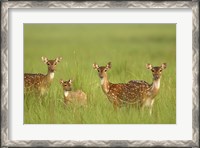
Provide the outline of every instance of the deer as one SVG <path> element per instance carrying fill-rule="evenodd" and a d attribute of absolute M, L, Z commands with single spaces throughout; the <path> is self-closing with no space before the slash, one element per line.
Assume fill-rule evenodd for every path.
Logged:
<path fill-rule="evenodd" d="M 52 82 L 54 78 L 54 74 L 56 69 L 57 64 L 62 60 L 62 57 L 57 57 L 56 59 L 52 60 L 48 60 L 48 58 L 42 56 L 41 58 L 44 63 L 46 64 L 48 69 L 47 74 L 43 74 L 39 73 L 35 74 L 29 73 L 25 73 L 24 76 L 24 80 L 25 92 L 30 92 L 36 95 L 42 96 L 46 93 L 48 89 L 51 85 Z"/>
<path fill-rule="evenodd" d="M 106 66 L 99 66 L 99 65 L 95 63 L 93 64 L 93 68 L 98 71 L 98 75 L 100 79 L 101 87 L 104 93 L 107 97 L 109 101 L 113 104 L 114 109 L 117 110 L 118 107 L 120 107 L 125 104 L 128 104 L 134 101 L 136 96 L 135 92 L 131 90 L 132 84 L 124 83 L 118 83 L 116 84 L 109 82 L 107 74 L 107 72 L 110 68 L 111 70 L 111 62 L 108 62 Z"/>
<path fill-rule="evenodd" d="M 164 63 L 160 65 L 162 66 L 156 66 L 154 67 L 150 64 L 146 64 L 146 68 L 152 71 L 153 78 L 153 82 L 150 84 L 145 81 L 139 80 L 132 80 L 127 83 L 130 84 L 133 86 L 135 92 L 138 92 L 138 99 L 142 100 L 141 101 L 141 104 L 142 108 L 146 107 L 150 108 L 150 115 L 152 114 L 152 110 L 153 106 L 155 100 L 154 99 L 157 95 L 159 91 L 160 87 L 160 83 L 162 72 L 165 68 L 166 70 L 167 65 L 168 64 Z"/>
<path fill-rule="evenodd" d="M 64 104 L 66 105 L 70 103 L 73 103 L 78 104 L 82 106 L 86 105 L 87 103 L 87 95 L 81 90 L 72 91 L 72 80 L 70 79 L 66 81 L 65 82 L 62 78 L 60 81 L 60 83 L 62 86 L 64 94 Z"/>
<path fill-rule="evenodd" d="M 153 105 L 152 98 L 155 94 L 152 95 L 152 91 L 151 87 L 152 85 L 144 81 L 132 81 L 134 80 L 127 82 L 129 83 L 120 83 L 114 84 L 108 81 L 107 71 L 110 69 L 111 69 L 111 62 L 107 62 L 109 63 L 105 66 L 99 66 L 95 63 L 93 64 L 93 68 L 98 71 L 98 74 L 101 81 L 101 86 L 103 91 L 106 95 L 109 101 L 112 103 L 115 110 L 118 108 L 116 107 L 120 107 L 125 104 L 126 105 L 135 105 L 138 107 L 142 107 L 148 105 Z M 165 64 L 161 67 L 162 69 L 166 68 L 166 66 Z M 159 78 L 157 73 L 155 77 Z M 152 109 L 150 107 L 150 115 L 151 113 Z M 154 67 L 151 67 L 149 64 L 149 68 L 152 68 Z M 157 70 L 158 68 L 153 68 L 155 69 Z M 155 85 L 157 86 L 158 85 L 154 84 L 155 87 Z"/>

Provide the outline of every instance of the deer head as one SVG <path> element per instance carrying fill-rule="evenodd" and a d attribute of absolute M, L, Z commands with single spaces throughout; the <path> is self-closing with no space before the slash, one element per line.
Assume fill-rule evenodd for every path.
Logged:
<path fill-rule="evenodd" d="M 106 74 L 107 70 L 111 69 L 111 62 L 107 62 L 109 63 L 105 66 L 103 66 L 99 67 L 96 63 L 93 64 L 93 68 L 98 71 L 98 74 L 101 79 L 107 76 L 107 72 Z"/>
<path fill-rule="evenodd" d="M 54 60 L 49 60 L 45 57 L 41 57 L 42 60 L 46 65 L 47 63 L 48 69 L 49 72 L 54 72 L 56 69 L 57 62 L 58 64 L 62 59 L 62 57 L 59 57 Z"/>
<path fill-rule="evenodd" d="M 61 78 L 60 83 L 62 86 L 64 91 L 71 91 L 72 89 L 72 80 L 65 81 L 64 82 Z"/>
<path fill-rule="evenodd" d="M 153 67 L 151 64 L 146 64 L 147 69 L 150 69 L 151 70 L 153 75 L 153 79 L 156 80 L 160 79 L 161 75 L 162 75 L 162 71 L 168 66 L 166 65 L 168 64 L 164 63 L 160 66 Z"/>

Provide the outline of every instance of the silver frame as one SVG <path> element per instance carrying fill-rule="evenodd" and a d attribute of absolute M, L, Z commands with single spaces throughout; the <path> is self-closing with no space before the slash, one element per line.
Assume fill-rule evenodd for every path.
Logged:
<path fill-rule="evenodd" d="M 198 1 L 164 1 L 160 2 L 146 1 L 108 1 L 87 1 L 83 2 L 67 1 L 60 2 L 52 1 L 40 1 L 42 2 L 34 1 L 3 1 L 1 8 L 1 36 L 2 40 L 1 53 L 1 75 L 2 79 L 1 100 L 1 131 L 2 147 L 12 147 L 10 146 L 19 147 L 36 147 L 40 146 L 45 147 L 80 146 L 88 146 L 111 147 L 142 147 L 155 146 L 186 147 L 199 147 L 199 82 L 198 84 L 199 77 L 199 10 Z M 76 141 L 68 140 L 64 141 L 58 140 L 54 141 L 48 140 L 39 140 L 17 141 L 12 141 L 8 139 L 8 108 L 8 57 L 8 44 L 9 46 L 8 37 L 8 18 L 9 8 L 43 8 L 128 8 L 126 9 L 135 8 L 192 8 L 192 21 L 193 25 L 192 32 L 192 38 L 193 62 L 192 64 L 193 78 L 192 99 L 193 97 L 192 122 L 193 136 L 192 140 L 188 140 L 182 141 L 183 140 L 174 141 L 170 140 L 164 141 L 152 141 L 148 140 L 138 141 L 123 140 L 101 141 L 94 141 L 90 140 L 84 141 Z"/>

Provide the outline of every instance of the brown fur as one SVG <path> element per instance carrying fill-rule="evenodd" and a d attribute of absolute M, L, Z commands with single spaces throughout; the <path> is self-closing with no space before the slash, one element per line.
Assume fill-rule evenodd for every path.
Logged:
<path fill-rule="evenodd" d="M 159 90 L 152 90 L 152 88 L 153 84 L 148 84 L 147 82 L 143 81 L 129 81 L 129 83 L 122 83 L 114 84 L 110 82 L 109 82 L 107 74 L 107 69 L 108 71 L 111 67 L 111 63 L 110 62 L 105 66 L 100 66 L 100 67 L 96 64 L 97 63 L 93 64 L 93 68 L 97 70 L 98 72 L 98 74 L 102 82 L 101 81 L 101 86 L 103 91 L 106 95 L 110 102 L 112 102 L 114 106 L 114 108 L 122 106 L 123 104 L 127 104 L 141 106 L 145 106 L 146 101 L 150 101 L 147 99 L 153 99 L 156 95 L 158 91 Z M 156 78 L 158 76 L 157 72 L 156 74 Z M 165 68 L 163 67 L 162 67 L 163 69 Z M 166 69 L 166 64 L 165 67 Z"/>
<path fill-rule="evenodd" d="M 85 93 L 81 90 L 72 91 L 72 80 L 65 81 L 61 80 L 60 81 L 60 82 L 62 86 L 64 93 L 64 102 L 67 106 L 68 103 L 73 103 L 82 105 L 86 105 L 87 103 L 87 97 Z M 65 93 L 69 95 L 65 96 Z"/>
<path fill-rule="evenodd" d="M 137 88 L 134 92 L 139 94 L 140 95 L 139 98 L 141 101 L 142 108 L 146 106 L 150 108 L 150 114 L 152 113 L 152 109 L 154 101 L 154 99 L 157 95 L 159 91 L 160 87 L 160 80 L 162 72 L 166 67 L 167 66 L 166 63 L 164 63 L 160 66 L 154 67 L 151 64 L 147 64 L 146 67 L 152 71 L 153 79 L 153 80 L 152 84 L 148 84 L 147 82 L 143 81 L 135 81 L 133 80 L 128 82 L 128 84 L 130 84 L 134 87 L 132 88 Z"/>
<path fill-rule="evenodd" d="M 48 69 L 48 71 L 46 75 L 44 74 L 37 74 L 25 73 L 24 76 L 24 82 L 25 92 L 31 92 L 38 95 L 44 95 L 47 90 L 50 86 L 53 80 L 51 77 L 52 74 L 54 77 L 54 73 L 57 63 L 61 61 L 62 58 L 57 58 L 54 60 L 48 60 L 47 58 L 43 57 L 42 56 L 42 61 L 47 65 Z"/>

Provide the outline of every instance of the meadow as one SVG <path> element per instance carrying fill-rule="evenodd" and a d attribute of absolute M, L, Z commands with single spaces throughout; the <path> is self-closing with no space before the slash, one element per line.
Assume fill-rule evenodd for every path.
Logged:
<path fill-rule="evenodd" d="M 24 123 L 27 124 L 176 124 L 176 24 L 24 24 L 24 73 L 47 73 L 47 66 L 42 62 L 41 57 L 44 56 L 51 60 L 62 55 L 62 60 L 57 66 L 54 79 L 48 93 L 41 99 L 31 95 L 24 95 Z M 162 74 L 160 89 L 159 93 L 155 99 L 152 115 L 150 117 L 148 108 L 142 111 L 135 108 L 127 107 L 123 107 L 115 111 L 112 104 L 108 100 L 101 88 L 100 81 L 96 70 L 93 69 L 92 65 L 95 61 L 99 66 L 103 66 L 110 62 L 112 63 L 112 67 L 108 72 L 108 78 L 113 83 L 126 83 L 130 80 L 144 80 L 150 83 L 152 82 L 152 72 L 146 68 L 145 64 L 150 63 L 154 66 L 160 66 L 163 62 L 167 62 L 167 67 Z M 87 94 L 88 102 L 87 107 L 82 107 L 77 105 L 71 104 L 64 108 L 63 99 L 63 91 L 59 81 L 61 79 L 68 80 L 73 79 L 73 90 L 82 90 Z"/>

